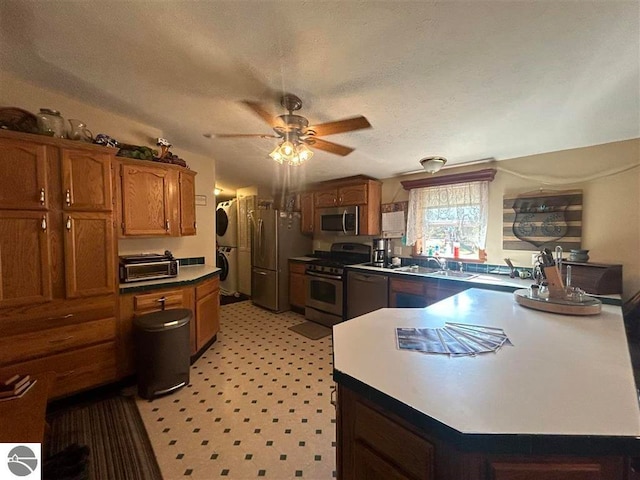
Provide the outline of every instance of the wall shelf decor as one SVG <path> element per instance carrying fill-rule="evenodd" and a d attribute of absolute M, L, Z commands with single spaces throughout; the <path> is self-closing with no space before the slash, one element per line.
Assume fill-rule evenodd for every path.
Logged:
<path fill-rule="evenodd" d="M 541 191 L 520 194 L 513 196 L 505 196 L 503 200 L 503 250 L 524 250 L 537 251 L 542 248 L 560 246 L 566 251 L 581 248 L 582 220 L 582 190 L 558 191 Z"/>

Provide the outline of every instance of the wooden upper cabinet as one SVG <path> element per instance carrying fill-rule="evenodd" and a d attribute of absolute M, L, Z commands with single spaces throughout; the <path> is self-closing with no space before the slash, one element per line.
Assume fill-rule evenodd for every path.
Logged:
<path fill-rule="evenodd" d="M 365 176 L 357 176 L 333 181 L 317 184 L 313 191 L 306 194 L 312 195 L 313 209 L 349 206 L 359 206 L 359 215 L 360 235 L 379 235 L 381 228 L 381 182 Z M 305 230 L 306 222 L 303 222 L 301 230 L 305 233 L 312 233 L 315 227 L 311 226 Z M 304 220 L 304 200 L 301 196 L 302 211 Z M 312 224 L 318 220 L 311 218 Z M 313 217 L 314 213 L 309 217 Z"/>
<path fill-rule="evenodd" d="M 175 224 L 177 216 L 177 172 L 166 168 L 147 165 L 139 162 L 135 164 L 121 163 L 122 225 L 122 232 L 124 236 L 167 236 L 177 229 Z"/>
<path fill-rule="evenodd" d="M 91 212 L 73 212 L 63 213 L 64 233 L 66 298 L 74 298 L 116 293 L 115 269 L 114 230 L 112 217 L 111 213 Z"/>
<path fill-rule="evenodd" d="M 49 151 L 47 146 L 39 144 L 10 139 L 3 139 L 0 143 L 0 209 L 35 210 L 47 210 L 50 196 L 47 183 L 47 156 Z"/>
<path fill-rule="evenodd" d="M 50 230 L 48 214 L 41 212 L 0 210 L 0 308 L 44 302 L 52 300 L 52 272 L 50 258 Z"/>
<path fill-rule="evenodd" d="M 338 205 L 360 205 L 368 203 L 368 190 L 369 186 L 366 182 L 365 184 L 353 185 L 342 187 L 338 189 Z"/>
<path fill-rule="evenodd" d="M 361 184 L 348 185 L 327 189 L 320 190 L 314 192 L 315 203 L 315 207 L 322 208 L 338 206 L 362 205 L 368 203 L 368 195 L 369 183 L 359 183 Z"/>
<path fill-rule="evenodd" d="M 61 149 L 62 187 L 62 193 L 63 209 L 70 211 L 74 210 L 91 211 L 113 211 L 112 191 L 111 161 L 112 157 L 109 153 L 96 152 L 78 149 L 65 149 Z"/>
<path fill-rule="evenodd" d="M 181 171 L 179 174 L 180 198 L 180 235 L 196 235 L 196 220 L 195 197 L 195 172 Z"/>
<path fill-rule="evenodd" d="M 313 202 L 314 194 L 311 192 L 305 192 L 300 195 L 301 228 L 302 233 L 306 233 L 311 234 L 314 230 L 314 213 Z"/>
<path fill-rule="evenodd" d="M 314 191 L 314 206 L 317 208 L 323 208 L 337 206 L 338 204 L 338 188 L 331 188 L 330 189 L 326 189 Z"/>

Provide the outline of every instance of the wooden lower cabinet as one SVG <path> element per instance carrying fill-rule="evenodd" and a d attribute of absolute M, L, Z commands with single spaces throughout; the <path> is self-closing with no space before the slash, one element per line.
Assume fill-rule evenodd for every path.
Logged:
<path fill-rule="evenodd" d="M 466 283 L 460 282 L 428 278 L 421 280 L 414 280 L 392 277 L 390 281 L 389 296 L 389 306 L 392 308 L 423 308 L 461 292 L 470 287 Z"/>
<path fill-rule="evenodd" d="M 135 347 L 133 337 L 133 321 L 135 317 L 160 310 L 174 308 L 185 308 L 190 310 L 194 313 L 190 323 L 190 351 L 193 358 L 219 331 L 219 277 L 214 277 L 193 285 L 171 287 L 137 293 L 120 294 L 120 312 L 118 324 L 118 377 L 124 377 L 135 373 Z"/>
<path fill-rule="evenodd" d="M 0 380 L 15 374 L 35 374 L 54 371 L 55 379 L 50 396 L 54 398 L 64 396 L 117 380 L 116 364 L 116 351 L 117 329 L 115 295 L 85 299 L 58 300 L 42 304 L 36 304 L 29 308 L 6 309 L 0 312 Z"/>
<path fill-rule="evenodd" d="M 598 456 L 558 455 L 494 455 L 460 449 L 454 444 L 439 437 L 436 432 L 424 431 L 352 390 L 338 383 L 337 408 L 337 479 L 342 480 L 629 480 L 635 478 L 628 474 L 632 462 L 623 456 L 609 455 Z"/>
<path fill-rule="evenodd" d="M 219 280 L 217 277 L 206 281 L 203 284 L 196 287 L 196 309 L 195 313 L 196 331 L 196 352 L 200 351 L 204 347 L 216 336 L 219 330 L 219 309 L 220 305 L 219 286 Z"/>
<path fill-rule="evenodd" d="M 0 378 L 7 378 L 15 374 L 37 374 L 51 371 L 55 373 L 55 380 L 49 397 L 53 398 L 60 397 L 93 387 L 112 382 L 116 380 L 116 347 L 115 340 L 90 347 L 73 350 L 28 361 L 14 364 L 0 368 Z"/>
<path fill-rule="evenodd" d="M 289 303 L 291 307 L 295 307 L 304 310 L 305 306 L 306 290 L 306 279 L 305 274 L 307 266 L 305 262 L 289 261 Z"/>
<path fill-rule="evenodd" d="M 170 287 L 147 292 L 124 294 L 120 294 L 120 312 L 118 326 L 119 343 L 118 348 L 118 376 L 123 377 L 134 374 L 136 370 L 135 363 L 135 350 L 133 328 L 133 321 L 135 317 L 169 308 L 184 308 L 194 311 L 194 287 Z M 192 355 L 196 349 L 195 326 L 193 320 L 190 325 L 190 343 Z"/>

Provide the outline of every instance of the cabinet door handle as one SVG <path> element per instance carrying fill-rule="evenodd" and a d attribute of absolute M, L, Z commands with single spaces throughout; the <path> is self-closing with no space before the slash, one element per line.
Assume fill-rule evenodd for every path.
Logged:
<path fill-rule="evenodd" d="M 72 335 L 66 337 L 52 340 L 49 341 L 50 344 L 56 344 L 65 342 L 74 338 L 74 336 Z"/>
<path fill-rule="evenodd" d="M 71 205 L 71 194 L 70 189 L 67 189 L 65 193 L 65 201 L 68 207 L 69 206 Z"/>
<path fill-rule="evenodd" d="M 72 217 L 68 216 L 66 222 L 66 228 L 69 232 L 71 229 L 71 224 L 72 226 L 71 218 Z"/>
<path fill-rule="evenodd" d="M 170 229 L 170 223 L 168 219 L 165 222 L 165 227 L 166 231 L 169 231 Z"/>
<path fill-rule="evenodd" d="M 334 387 L 331 389 L 330 396 L 330 402 L 335 408 L 337 405 L 337 392 L 336 387 Z"/>
<path fill-rule="evenodd" d="M 44 214 L 41 221 L 41 227 L 43 232 L 45 232 L 47 228 L 47 222 L 46 217 Z"/>
<path fill-rule="evenodd" d="M 40 193 L 40 201 L 41 205 L 44 205 L 46 200 L 45 188 L 41 188 Z"/>
<path fill-rule="evenodd" d="M 339 204 L 341 205 L 343 202 L 343 198 L 341 195 L 339 198 Z"/>
<path fill-rule="evenodd" d="M 70 313 L 65 315 L 57 317 L 51 317 L 47 318 L 48 321 L 61 320 L 70 318 L 74 316 L 74 314 Z"/>

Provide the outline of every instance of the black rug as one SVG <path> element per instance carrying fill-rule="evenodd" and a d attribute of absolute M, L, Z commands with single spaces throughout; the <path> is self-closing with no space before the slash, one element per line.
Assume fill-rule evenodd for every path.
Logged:
<path fill-rule="evenodd" d="M 49 471 L 45 468 L 43 479 L 49 478 L 58 480 L 77 478 L 120 480 L 157 480 L 162 478 L 158 464 L 142 420 L 136 407 L 134 397 L 116 396 L 105 399 L 61 410 L 49 415 L 48 420 L 51 428 L 49 440 L 46 445 L 44 468 L 49 458 Z M 62 476 L 72 471 L 82 471 L 80 465 L 73 465 L 74 461 L 82 461 L 86 466 L 87 476 Z M 85 445 L 88 449 L 88 457 L 83 454 Z"/>
<path fill-rule="evenodd" d="M 289 327 L 289 329 L 312 340 L 317 340 L 324 337 L 329 335 L 332 333 L 332 329 L 316 323 L 308 321 Z"/>
<path fill-rule="evenodd" d="M 239 302 L 248 300 L 251 298 L 248 296 L 240 293 L 238 296 L 232 295 L 227 295 L 221 294 L 220 297 L 220 303 L 221 305 L 225 305 Z"/>

